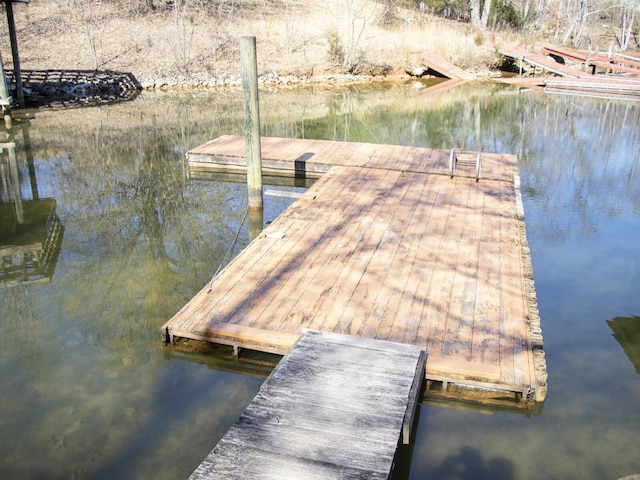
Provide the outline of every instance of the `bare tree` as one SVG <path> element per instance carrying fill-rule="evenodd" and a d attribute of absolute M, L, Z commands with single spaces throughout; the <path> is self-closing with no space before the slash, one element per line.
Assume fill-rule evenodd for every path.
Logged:
<path fill-rule="evenodd" d="M 606 10 L 596 3 L 592 4 L 587 0 L 568 0 L 564 9 L 566 24 L 565 30 L 562 39 L 562 43 L 566 44 L 570 42 L 573 46 L 578 46 L 584 34 L 589 18 Z"/>
<path fill-rule="evenodd" d="M 618 40 L 621 51 L 626 51 L 629 47 L 630 40 L 633 36 L 633 29 L 637 14 L 640 7 L 640 2 L 637 0 L 623 0 L 621 5 L 620 34 Z"/>
<path fill-rule="evenodd" d="M 100 4 L 95 5 L 95 0 L 55 0 L 55 2 L 68 16 L 75 23 L 80 26 L 86 39 L 86 42 L 91 52 L 93 63 L 92 67 L 97 70 L 100 66 L 102 37 Z"/>
<path fill-rule="evenodd" d="M 358 69 L 362 65 L 364 53 L 363 48 L 364 35 L 370 25 L 374 24 L 382 7 L 370 4 L 359 0 L 342 0 L 339 4 L 339 10 L 335 13 L 336 19 L 336 26 L 327 31 L 327 38 L 329 45 L 329 52 L 328 57 L 341 63 L 343 67 L 356 74 Z"/>
<path fill-rule="evenodd" d="M 471 20 L 472 26 L 479 29 L 484 30 L 486 29 L 491 11 L 492 0 L 470 0 Z"/>

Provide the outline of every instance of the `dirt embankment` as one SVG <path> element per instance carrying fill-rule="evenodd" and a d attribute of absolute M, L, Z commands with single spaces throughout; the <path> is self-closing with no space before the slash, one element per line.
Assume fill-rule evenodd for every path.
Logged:
<path fill-rule="evenodd" d="M 323 2 L 284 0 L 272 2 L 221 0 L 214 2 L 187 0 L 169 3 L 129 0 L 94 2 L 79 0 L 42 0 L 14 6 L 22 70 L 108 70 L 131 73 L 144 88 L 162 87 L 235 85 L 239 83 L 239 36 L 248 35 L 257 37 L 258 70 L 263 81 L 276 84 L 316 81 L 340 81 L 402 74 L 420 65 L 421 52 L 427 50 L 443 56 L 458 65 L 485 76 L 498 60 L 492 50 L 484 47 L 485 38 L 467 25 L 442 20 L 416 10 L 400 8 L 397 4 L 360 0 L 330 0 Z M 0 32 L 0 45 L 6 70 L 12 68 L 7 25 L 3 22 Z"/>

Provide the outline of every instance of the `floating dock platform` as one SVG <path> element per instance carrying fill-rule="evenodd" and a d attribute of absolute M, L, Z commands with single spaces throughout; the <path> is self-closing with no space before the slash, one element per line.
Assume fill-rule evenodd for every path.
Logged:
<path fill-rule="evenodd" d="M 239 480 L 264 478 L 291 479 L 387 479 L 391 477 L 397 448 L 400 442 L 408 443 L 424 375 L 426 352 L 414 346 L 316 331 L 305 331 L 301 338 L 267 379 L 252 402 L 191 476 L 191 480 Z"/>
<path fill-rule="evenodd" d="M 451 151 L 416 147 L 262 137 L 262 169 L 292 176 L 319 176 L 319 180 L 271 224 L 161 328 L 166 343 L 185 338 L 231 346 L 237 352 L 247 349 L 287 355 L 304 328 L 416 346 L 427 351 L 429 358 L 425 373 L 427 389 L 433 395 L 465 397 L 488 403 L 504 400 L 525 408 L 546 398 L 547 374 L 515 156 L 482 153 L 480 178 L 476 180 L 476 169 L 459 165 L 451 176 Z M 245 138 L 238 136 L 223 136 L 188 152 L 190 169 L 236 171 L 245 167 Z"/>

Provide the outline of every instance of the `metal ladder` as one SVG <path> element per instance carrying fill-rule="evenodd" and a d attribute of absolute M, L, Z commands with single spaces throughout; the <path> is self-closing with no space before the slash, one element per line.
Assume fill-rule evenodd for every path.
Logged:
<path fill-rule="evenodd" d="M 457 166 L 458 164 L 466 166 L 468 165 L 470 166 L 475 165 L 476 173 L 476 181 L 479 181 L 482 161 L 481 154 L 482 153 L 478 152 L 474 159 L 474 154 L 471 152 L 466 152 L 462 151 L 456 152 L 456 148 L 452 148 L 450 154 L 449 169 L 452 178 L 455 175 Z"/>

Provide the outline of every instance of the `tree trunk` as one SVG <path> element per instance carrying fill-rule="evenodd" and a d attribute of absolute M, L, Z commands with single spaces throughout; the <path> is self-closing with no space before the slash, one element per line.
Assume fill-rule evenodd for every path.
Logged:
<path fill-rule="evenodd" d="M 480 15 L 481 8 L 480 4 L 480 0 L 470 0 L 471 19 L 471 23 L 474 28 L 482 28 L 481 20 Z"/>
<path fill-rule="evenodd" d="M 484 0 L 481 4 L 481 0 L 470 0 L 471 22 L 472 26 L 477 29 L 485 30 L 487 26 L 491 9 L 491 0 Z"/>
<path fill-rule="evenodd" d="M 491 9 L 491 0 L 484 0 L 482 15 L 481 18 L 482 28 L 484 31 L 487 27 L 488 22 Z"/>
<path fill-rule="evenodd" d="M 621 51 L 626 51 L 628 48 L 631 37 L 632 37 L 633 27 L 635 19 L 635 10 L 634 5 L 630 5 L 625 1 L 622 6 L 621 22 L 620 47 Z"/>
<path fill-rule="evenodd" d="M 565 44 L 571 39 L 571 43 L 574 47 L 578 45 L 583 34 L 587 18 L 589 14 L 587 10 L 588 6 L 586 0 L 580 0 L 576 3 L 570 2 L 567 3 L 566 14 L 568 24 L 564 34 L 562 43 Z"/>

